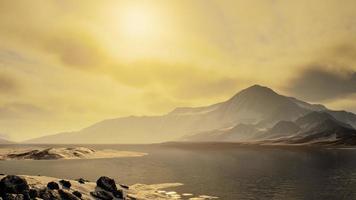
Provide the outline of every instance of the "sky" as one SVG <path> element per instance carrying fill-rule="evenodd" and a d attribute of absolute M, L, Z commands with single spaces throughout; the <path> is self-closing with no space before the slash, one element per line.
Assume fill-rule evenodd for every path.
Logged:
<path fill-rule="evenodd" d="M 202 106 L 226 100 L 242 89 L 254 84 L 265 85 L 283 94 L 293 96 L 309 102 L 321 103 L 332 109 L 340 109 L 356 112 L 356 0 L 298 0 L 293 1 L 277 0 L 147 0 L 87 0 L 83 1 L 65 0 L 0 0 L 0 136 L 17 141 L 65 131 L 77 130 L 104 119 L 130 115 L 159 115 L 170 111 L 179 106 Z"/>

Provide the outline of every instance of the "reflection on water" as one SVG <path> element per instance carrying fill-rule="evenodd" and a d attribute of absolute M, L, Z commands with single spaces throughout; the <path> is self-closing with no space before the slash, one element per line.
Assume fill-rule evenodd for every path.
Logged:
<path fill-rule="evenodd" d="M 148 156 L 136 158 L 124 158 L 89 160 L 38 161 L 0 161 L 0 173 L 15 174 L 42 175 L 73 179 L 81 177 L 91 180 L 95 180 L 102 175 L 114 177 L 120 182 L 129 184 L 138 183 L 154 184 L 155 183 L 180 182 L 186 184 L 173 190 L 182 193 L 191 193 L 195 195 L 206 194 L 230 200 L 241 199 L 281 199 L 285 200 L 292 199 L 321 199 L 325 200 L 332 199 L 356 199 L 356 150 L 346 149 L 327 149 L 275 148 L 262 148 L 242 147 L 231 145 L 201 145 L 197 146 L 189 145 L 175 146 L 141 145 L 98 145 L 89 147 L 100 149 L 115 149 L 140 151 L 149 153 Z"/>

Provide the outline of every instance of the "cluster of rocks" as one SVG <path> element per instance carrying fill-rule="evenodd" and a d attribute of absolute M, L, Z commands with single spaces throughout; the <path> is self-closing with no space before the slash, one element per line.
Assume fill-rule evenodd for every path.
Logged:
<path fill-rule="evenodd" d="M 71 189 L 72 185 L 70 181 L 65 180 L 61 180 L 57 182 L 51 181 L 46 186 L 40 187 L 32 187 L 27 183 L 26 179 L 19 176 L 13 175 L 8 175 L 0 180 L 0 200 L 30 200 L 34 199 L 53 200 L 78 200 L 85 199 L 81 192 Z M 128 189 L 127 185 L 121 189 L 118 189 L 114 180 L 108 177 L 103 176 L 97 180 L 96 185 L 95 191 L 90 192 L 89 196 L 93 199 L 108 200 L 132 200 L 132 198 L 126 197 L 124 189 Z M 77 181 L 82 184 L 85 184 L 86 180 L 80 179 Z"/>

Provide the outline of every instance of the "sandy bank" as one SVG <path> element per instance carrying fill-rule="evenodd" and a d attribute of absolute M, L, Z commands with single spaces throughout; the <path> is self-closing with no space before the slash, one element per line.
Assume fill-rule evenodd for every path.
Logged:
<path fill-rule="evenodd" d="M 63 148 L 40 148 L 29 147 L 27 148 L 0 148 L 0 160 L 47 160 L 70 159 L 95 159 L 108 158 L 131 157 L 138 157 L 142 156 L 147 155 L 146 153 L 126 151 L 120 151 L 107 149 L 105 150 L 96 150 L 88 148 L 83 147 Z"/>

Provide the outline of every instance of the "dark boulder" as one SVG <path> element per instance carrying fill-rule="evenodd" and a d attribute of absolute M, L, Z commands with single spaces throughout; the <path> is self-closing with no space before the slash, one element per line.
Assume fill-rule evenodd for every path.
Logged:
<path fill-rule="evenodd" d="M 95 192 L 90 192 L 91 195 L 96 198 L 103 200 L 112 200 L 113 198 L 113 197 L 109 192 L 105 191 L 93 191 Z"/>
<path fill-rule="evenodd" d="M 51 190 L 47 188 L 40 190 L 39 195 L 40 198 L 44 200 L 59 200 L 61 199 L 59 194 L 57 190 Z"/>
<path fill-rule="evenodd" d="M 58 190 L 59 188 L 59 187 L 58 183 L 51 181 L 53 182 L 49 182 L 47 185 L 47 189 L 48 188 L 52 190 Z"/>
<path fill-rule="evenodd" d="M 24 178 L 17 176 L 13 175 L 9 175 L 0 180 L 0 192 L 1 194 L 8 193 L 17 194 L 21 194 L 29 190 L 29 187 L 27 182 Z"/>
<path fill-rule="evenodd" d="M 82 194 L 78 191 L 74 191 L 71 193 L 79 198 L 83 197 L 82 196 Z"/>
<path fill-rule="evenodd" d="M 103 176 L 99 178 L 96 183 L 97 183 L 97 186 L 107 191 L 112 192 L 116 191 L 117 190 L 117 186 L 116 185 L 115 180 L 105 176 Z"/>
<path fill-rule="evenodd" d="M 59 190 L 58 191 L 58 192 L 62 200 L 79 200 L 81 199 L 71 193 L 61 189 Z"/>
<path fill-rule="evenodd" d="M 69 189 L 71 186 L 71 185 L 70 181 L 64 180 L 60 180 L 59 183 L 64 187 Z"/>

